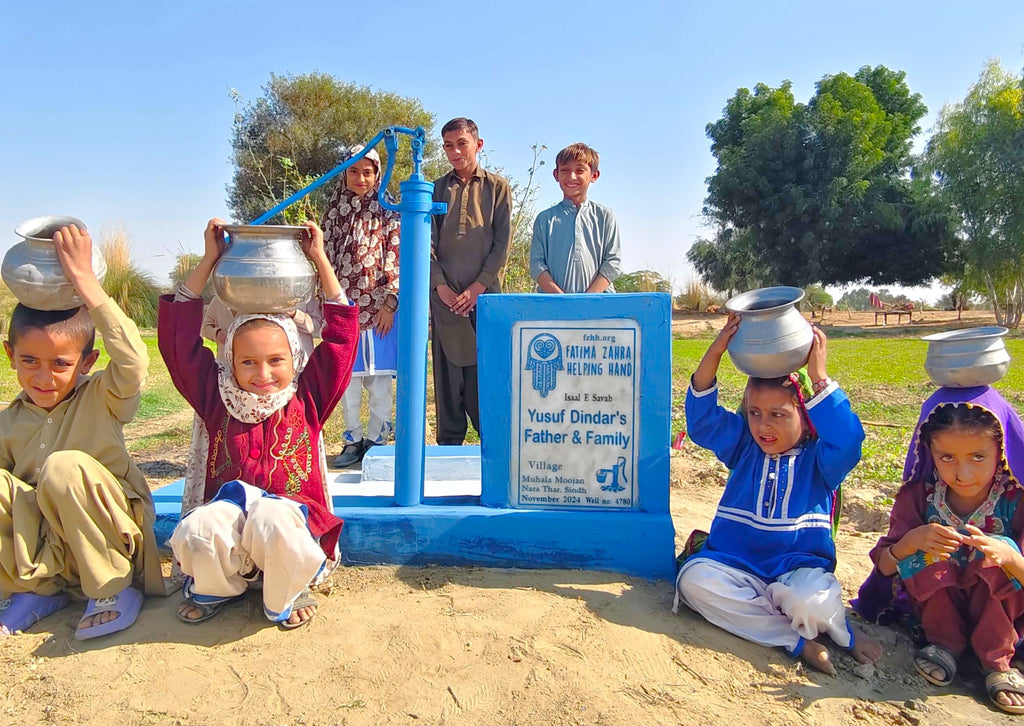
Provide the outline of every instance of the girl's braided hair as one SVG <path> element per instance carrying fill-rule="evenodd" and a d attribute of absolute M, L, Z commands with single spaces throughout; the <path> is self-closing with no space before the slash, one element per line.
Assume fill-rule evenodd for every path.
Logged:
<path fill-rule="evenodd" d="M 926 446 L 930 446 L 935 435 L 949 431 L 976 433 L 987 437 L 1000 444 L 1002 443 L 1002 429 L 996 417 L 989 411 L 979 406 L 970 406 L 964 403 L 958 404 L 947 404 L 937 407 L 921 426 L 919 437 Z"/>

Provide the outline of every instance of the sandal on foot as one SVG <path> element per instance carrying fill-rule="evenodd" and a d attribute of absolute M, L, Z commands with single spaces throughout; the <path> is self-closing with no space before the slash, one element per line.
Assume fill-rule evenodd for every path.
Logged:
<path fill-rule="evenodd" d="M 76 640 L 85 640 L 121 631 L 132 625 L 135 621 L 140 611 L 144 598 L 142 592 L 132 587 L 128 587 L 111 597 L 94 599 L 90 599 L 75 634 Z M 83 629 L 80 624 L 88 617 L 106 612 L 116 612 L 117 616 L 108 622 L 102 623 Z"/>
<path fill-rule="evenodd" d="M 993 705 L 1005 712 L 1013 714 L 1024 714 L 1024 706 L 1002 704 L 995 697 L 1000 693 L 1011 693 L 1024 696 L 1024 678 L 1017 669 L 1013 668 L 1004 672 L 992 671 L 987 674 L 985 680 L 985 685 L 988 696 Z"/>
<path fill-rule="evenodd" d="M 914 667 L 921 676 L 931 683 L 937 686 L 946 686 L 952 683 L 956 675 L 957 669 L 957 657 L 955 653 L 946 647 L 935 644 L 928 644 L 919 650 L 914 657 Z M 918 664 L 919 659 L 941 668 L 946 673 L 946 678 L 942 679 L 937 678 L 929 673 Z"/>
<path fill-rule="evenodd" d="M 228 605 L 241 599 L 244 595 L 239 595 L 228 597 L 221 597 L 193 594 L 186 597 L 176 613 L 180 621 L 190 624 L 195 624 L 203 622 L 212 618 L 218 614 Z M 183 609 L 186 605 L 200 611 L 200 616 L 196 618 L 191 618 L 183 614 Z"/>
<path fill-rule="evenodd" d="M 47 596 L 26 592 L 14 594 L 6 598 L 0 599 L 0 635 L 10 635 L 18 631 L 24 631 L 41 619 L 50 615 L 62 609 L 68 605 L 69 599 L 67 594 L 63 592 L 51 596 Z"/>
<path fill-rule="evenodd" d="M 285 613 L 282 613 L 278 622 L 281 628 L 288 630 L 296 629 L 306 625 L 313 619 L 314 615 L 297 623 L 290 623 L 289 619 L 292 613 L 304 608 L 313 607 L 319 605 L 308 588 L 299 594 Z"/>

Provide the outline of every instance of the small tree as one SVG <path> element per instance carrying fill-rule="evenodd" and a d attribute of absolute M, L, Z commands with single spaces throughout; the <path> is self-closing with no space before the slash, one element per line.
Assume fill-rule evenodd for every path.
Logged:
<path fill-rule="evenodd" d="M 615 288 L 617 292 L 654 292 L 671 293 L 672 289 L 671 282 L 655 271 L 647 270 L 642 270 L 620 275 L 615 282 Z"/>
<path fill-rule="evenodd" d="M 244 105 L 237 91 L 231 91 L 236 107 L 232 138 L 234 174 L 228 189 L 228 206 L 237 219 L 247 221 L 256 217 L 311 181 L 337 166 L 344 151 L 354 145 L 367 142 L 386 126 L 424 127 L 429 135 L 434 125 L 434 118 L 417 100 L 343 81 L 322 72 L 301 75 L 271 76 L 260 98 Z M 327 184 L 282 216 L 293 223 L 310 217 L 319 220 L 333 185 Z M 412 167 L 408 139 L 401 137 L 391 189 L 397 193 L 399 181 L 408 177 Z M 440 153 L 437 141 L 430 139 L 425 150 L 425 174 L 430 180 L 441 174 Z M 388 156 L 382 145 L 377 148 L 385 164 Z"/>
<path fill-rule="evenodd" d="M 534 206 L 539 185 L 536 176 L 539 168 L 547 163 L 539 157 L 547 149 L 546 145 L 536 143 L 530 146 L 533 156 L 526 181 L 522 182 L 510 177 L 513 212 L 511 222 L 511 241 L 509 259 L 499 274 L 503 291 L 509 293 L 523 293 L 533 291 L 535 286 L 530 271 L 530 255 L 535 211 Z"/>

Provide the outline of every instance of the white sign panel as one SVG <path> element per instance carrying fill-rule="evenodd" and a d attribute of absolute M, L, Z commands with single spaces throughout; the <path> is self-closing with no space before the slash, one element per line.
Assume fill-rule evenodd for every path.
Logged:
<path fill-rule="evenodd" d="M 638 509 L 635 478 L 639 424 L 640 334 L 636 321 L 614 319 L 581 321 L 532 321 L 514 324 L 512 354 L 512 455 L 510 504 L 520 507 L 607 509 Z"/>

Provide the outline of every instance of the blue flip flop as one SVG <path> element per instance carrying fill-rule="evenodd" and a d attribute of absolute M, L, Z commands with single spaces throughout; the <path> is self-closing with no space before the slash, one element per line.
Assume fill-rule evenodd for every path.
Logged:
<path fill-rule="evenodd" d="M 32 593 L 24 592 L 15 594 L 0 600 L 0 635 L 10 635 L 17 631 L 23 631 L 30 627 L 39 620 L 52 614 L 62 609 L 68 605 L 69 599 L 67 594 L 62 592 L 52 596 L 45 596 Z"/>
<path fill-rule="evenodd" d="M 84 630 L 80 628 L 76 630 L 75 636 L 76 640 L 85 640 L 121 631 L 132 625 L 140 612 L 144 597 L 140 591 L 129 586 L 112 597 L 95 599 L 90 599 L 81 620 L 93 615 L 106 612 L 117 612 L 118 616 L 108 622 L 93 626 Z"/>

